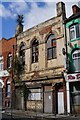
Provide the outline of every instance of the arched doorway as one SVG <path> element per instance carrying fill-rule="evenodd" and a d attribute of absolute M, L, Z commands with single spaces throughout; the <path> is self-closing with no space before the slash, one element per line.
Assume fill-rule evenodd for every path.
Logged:
<path fill-rule="evenodd" d="M 2 81 L 0 78 L 0 119 L 2 119 L 2 89 L 4 85 L 3 79 Z"/>

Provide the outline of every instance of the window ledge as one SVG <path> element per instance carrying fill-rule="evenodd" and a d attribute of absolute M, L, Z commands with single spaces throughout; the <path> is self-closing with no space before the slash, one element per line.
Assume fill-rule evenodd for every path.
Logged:
<path fill-rule="evenodd" d="M 51 60 L 57 59 L 57 57 L 49 59 L 47 59 L 48 61 Z"/>
<path fill-rule="evenodd" d="M 80 40 L 80 36 L 79 38 L 77 38 L 70 40 L 70 42 L 74 42 L 75 41 Z"/>

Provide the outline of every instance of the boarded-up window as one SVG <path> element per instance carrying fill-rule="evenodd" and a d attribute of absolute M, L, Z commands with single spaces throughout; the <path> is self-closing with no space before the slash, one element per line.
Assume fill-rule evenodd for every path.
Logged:
<path fill-rule="evenodd" d="M 29 90 L 32 92 L 29 94 L 28 100 L 41 100 L 41 92 L 40 91 L 42 90 L 38 89 L 33 89 Z"/>

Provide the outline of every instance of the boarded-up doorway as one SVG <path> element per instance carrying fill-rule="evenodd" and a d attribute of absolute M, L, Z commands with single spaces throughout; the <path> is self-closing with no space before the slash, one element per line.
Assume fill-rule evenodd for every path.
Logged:
<path fill-rule="evenodd" d="M 64 93 L 62 92 L 58 92 L 58 114 L 63 114 L 64 112 Z"/>
<path fill-rule="evenodd" d="M 52 90 L 51 92 L 52 86 L 44 86 L 44 112 L 47 113 L 52 113 Z"/>

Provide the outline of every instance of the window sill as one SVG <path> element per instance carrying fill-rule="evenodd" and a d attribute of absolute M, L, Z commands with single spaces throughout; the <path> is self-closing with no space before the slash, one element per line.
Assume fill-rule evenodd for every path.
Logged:
<path fill-rule="evenodd" d="M 39 62 L 37 62 L 32 62 L 32 64 L 35 64 Z"/>
<path fill-rule="evenodd" d="M 80 36 L 79 38 L 77 38 L 70 40 L 70 42 L 74 42 L 75 41 L 80 40 Z"/>
<path fill-rule="evenodd" d="M 48 61 L 51 60 L 57 59 L 57 57 L 49 59 L 47 59 Z"/>

